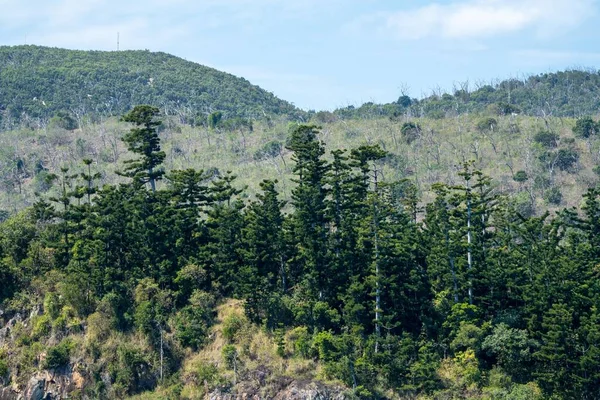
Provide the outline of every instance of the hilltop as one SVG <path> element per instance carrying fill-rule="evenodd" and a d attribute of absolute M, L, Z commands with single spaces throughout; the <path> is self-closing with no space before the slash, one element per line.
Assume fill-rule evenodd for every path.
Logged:
<path fill-rule="evenodd" d="M 466 82 L 457 85 L 451 93 L 438 90 L 431 94 L 420 99 L 412 98 L 406 95 L 401 95 L 396 102 L 384 104 L 366 103 L 359 107 L 351 106 L 335 110 L 334 114 L 341 118 L 365 119 L 409 113 L 416 117 L 426 117 L 438 119 L 471 113 L 480 113 L 485 112 L 497 115 L 510 115 L 515 114 L 539 117 L 570 117 L 575 118 L 587 115 L 595 115 L 600 109 L 600 73 L 595 70 L 568 70 L 516 78 L 505 79 L 500 81 L 474 84 Z"/>
<path fill-rule="evenodd" d="M 137 104 L 150 104 L 158 107 L 167 114 L 180 115 L 183 121 L 194 123 L 195 118 L 206 122 L 206 115 L 219 110 L 226 117 L 254 118 L 273 114 L 277 115 L 296 114 L 300 112 L 289 103 L 241 78 L 161 52 L 139 51 L 85 51 L 33 46 L 0 46 L 0 122 L 6 127 L 24 121 L 38 120 L 42 123 L 61 112 L 79 120 L 87 116 L 111 116 L 123 114 Z"/>

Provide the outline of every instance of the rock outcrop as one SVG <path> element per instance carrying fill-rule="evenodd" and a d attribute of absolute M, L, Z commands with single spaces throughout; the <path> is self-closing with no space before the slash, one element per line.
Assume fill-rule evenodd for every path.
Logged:
<path fill-rule="evenodd" d="M 230 393 L 217 390 L 212 392 L 208 398 L 211 400 L 313 400 L 344 400 L 348 399 L 344 389 L 340 387 L 330 386 L 314 381 L 300 381 L 289 378 L 279 378 L 277 382 L 270 382 L 270 390 L 265 390 L 254 382 L 242 382 Z"/>
<path fill-rule="evenodd" d="M 24 388 L 10 387 L 0 388 L 0 400 L 59 400 L 71 398 L 72 392 L 83 389 L 87 381 L 84 375 L 77 370 L 73 371 L 73 368 L 69 367 L 56 372 L 50 371 L 41 371 L 32 376 Z"/>

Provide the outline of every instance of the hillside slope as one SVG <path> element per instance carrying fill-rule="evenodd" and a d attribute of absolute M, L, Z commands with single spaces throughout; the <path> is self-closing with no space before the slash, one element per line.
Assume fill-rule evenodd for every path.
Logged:
<path fill-rule="evenodd" d="M 584 139 L 572 133 L 577 120 L 569 118 L 540 118 L 525 116 L 495 116 L 471 114 L 453 118 L 436 119 L 402 117 L 398 119 L 380 118 L 356 120 L 336 120 L 328 122 L 314 118 L 312 122 L 322 126 L 321 138 L 328 150 L 353 148 L 365 143 L 379 144 L 391 154 L 383 163 L 384 179 L 389 182 L 406 178 L 415 183 L 426 201 L 431 199 L 431 186 L 439 181 L 455 185 L 460 179 L 458 173 L 461 162 L 474 159 L 478 169 L 489 175 L 500 192 L 510 194 L 522 204 L 526 214 L 542 214 L 545 210 L 568 206 L 579 207 L 583 193 L 600 181 L 600 137 L 596 134 Z M 84 128 L 71 131 L 51 125 L 44 129 L 6 131 L 0 137 L 0 209 L 13 213 L 36 202 L 35 193 L 56 196 L 59 185 L 50 186 L 45 180 L 49 174 L 60 174 L 61 167 L 68 167 L 71 173 L 82 172 L 82 158 L 93 159 L 93 170 L 101 173 L 100 185 L 113 184 L 124 180 L 115 173 L 129 156 L 121 138 L 131 126 L 111 118 L 96 124 L 86 124 Z M 232 130 L 179 124 L 175 117 L 167 117 L 160 133 L 162 149 L 166 152 L 165 167 L 167 171 L 190 168 L 224 172 L 230 170 L 238 176 L 237 185 L 249 187 L 248 194 L 252 195 L 258 191 L 261 179 L 278 179 L 283 198 L 288 199 L 293 187 L 291 154 L 285 147 L 288 136 L 288 121 L 284 118 L 254 122 L 252 130 L 242 126 Z M 564 157 L 569 163 L 556 165 Z M 405 129 L 414 123 L 415 129 Z"/>
<path fill-rule="evenodd" d="M 293 105 L 256 86 L 241 78 L 167 54 L 144 51 L 124 51 L 114 52 L 69 50 L 36 46 L 0 47 L 0 111 L 5 123 L 27 119 L 48 119 L 61 111 L 70 113 L 78 119 L 88 114 L 115 115 L 123 114 L 137 104 L 152 104 L 171 114 L 183 115 L 188 119 L 197 115 L 203 116 L 214 111 L 222 111 L 226 116 L 253 117 L 269 114 L 287 114 L 299 112 Z"/>
<path fill-rule="evenodd" d="M 352 106 L 336 110 L 333 114 L 344 119 L 360 119 L 387 116 L 394 116 L 408 112 L 413 116 L 434 118 L 438 119 L 471 113 L 489 112 L 498 115 L 524 114 L 530 116 L 545 117 L 549 116 L 562 117 L 578 117 L 597 114 L 600 109 L 600 72 L 592 70 L 573 69 L 551 73 L 547 73 L 520 78 L 513 78 L 495 82 L 473 84 L 468 82 L 460 83 L 450 94 L 437 90 L 422 99 L 412 99 L 406 95 L 400 96 L 396 102 L 385 104 L 366 103 L 356 108 Z"/>

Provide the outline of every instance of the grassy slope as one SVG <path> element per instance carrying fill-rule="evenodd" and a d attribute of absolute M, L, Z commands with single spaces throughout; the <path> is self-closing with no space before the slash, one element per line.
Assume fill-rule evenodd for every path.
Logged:
<path fill-rule="evenodd" d="M 169 354 L 176 354 L 181 361 L 181 368 L 178 373 L 158 385 L 154 391 L 142 393 L 132 398 L 139 400 L 148 399 L 205 399 L 206 390 L 227 393 L 232 391 L 236 382 L 235 390 L 270 398 L 283 391 L 293 382 L 298 386 L 310 387 L 316 385 L 340 392 L 346 390 L 337 382 L 328 381 L 323 375 L 320 363 L 311 359 L 305 359 L 295 354 L 289 330 L 286 334 L 284 354 L 278 353 L 275 338 L 258 326 L 252 324 L 245 318 L 242 303 L 238 300 L 225 300 L 217 309 L 217 317 L 212 327 L 205 347 L 198 351 L 180 348 L 169 332 L 165 333 L 165 341 Z M 7 342 L 0 346 L 0 357 L 11 368 L 13 388 L 22 392 L 32 376 L 45 376 L 45 362 L 51 349 L 66 343 L 70 350 L 64 366 L 50 372 L 57 382 L 70 381 L 77 382 L 69 389 L 64 383 L 59 391 L 68 390 L 75 399 L 85 394 L 94 398 L 101 394 L 116 398 L 126 397 L 123 380 L 133 379 L 128 375 L 116 378 L 116 382 L 107 386 L 101 383 L 109 376 L 118 376 L 121 369 L 128 368 L 137 371 L 138 392 L 144 392 L 144 381 L 153 382 L 157 379 L 160 362 L 157 349 L 152 347 L 145 335 L 134 332 L 125 334 L 115 332 L 110 326 L 110 322 L 96 313 L 83 320 L 76 317 L 70 308 L 66 305 L 54 319 L 47 310 L 18 322 L 14 326 Z M 222 350 L 226 345 L 235 346 L 238 353 L 236 373 L 225 361 Z M 43 307 L 39 299 L 29 299 L 39 312 Z M 236 320 L 235 328 L 231 328 L 231 320 Z M 55 383 L 48 390 L 58 390 Z M 134 362 L 145 367 L 135 367 Z M 41 291 L 46 290 L 40 282 Z M 228 335 L 225 327 L 229 324 Z"/>
<path fill-rule="evenodd" d="M 386 180 L 409 178 L 417 184 L 425 202 L 431 199 L 430 185 L 437 182 L 460 184 L 458 173 L 461 161 L 476 160 L 476 167 L 493 178 L 498 191 L 534 200 L 537 211 L 558 207 L 544 201 L 544 195 L 550 187 L 559 188 L 563 196 L 560 206 L 578 206 L 587 188 L 598 183 L 598 176 L 591 170 L 599 164 L 600 138 L 575 139 L 571 130 L 576 120 L 565 118 L 539 118 L 524 116 L 497 117 L 498 124 L 493 131 L 481 132 L 474 127 L 484 117 L 480 115 L 463 115 L 455 118 L 437 119 L 410 119 L 422 127 L 420 138 L 409 144 L 402 138 L 401 127 L 404 120 L 392 121 L 387 118 L 367 120 L 340 120 L 323 125 L 321 137 L 329 149 L 344 148 L 350 149 L 364 143 L 378 143 L 393 155 L 384 163 L 383 172 Z M 37 131 L 25 130 L 6 132 L 0 137 L 0 167 L 5 180 L 15 173 L 15 159 L 24 160 L 23 185 L 20 193 L 17 185 L 5 185 L 0 194 L 0 209 L 14 211 L 35 201 L 34 191 L 43 190 L 42 175 L 36 177 L 35 170 L 40 163 L 51 172 L 57 173 L 61 166 L 69 166 L 72 172 L 81 171 L 81 158 L 90 157 L 94 160 L 93 168 L 104 173 L 100 184 L 117 182 L 120 178 L 113 173 L 129 157 L 120 139 L 130 126 L 110 118 L 102 123 L 85 125 L 83 130 L 68 131 L 55 127 Z M 215 167 L 222 172 L 230 170 L 238 175 L 238 185 L 248 185 L 248 194 L 253 196 L 262 178 L 278 179 L 280 191 L 287 198 L 293 185 L 291 181 L 291 155 L 284 147 L 280 155 L 260 159 L 255 155 L 273 140 L 284 146 L 289 124 L 283 119 L 274 123 L 255 122 L 252 133 L 246 129 L 231 132 L 179 125 L 173 120 L 168 120 L 161 134 L 163 148 L 167 154 L 165 164 L 166 170 L 188 168 L 207 169 Z M 560 135 L 558 148 L 571 148 L 579 154 L 579 161 L 567 172 L 555 167 L 552 172 L 537 159 L 544 149 L 534 141 L 534 135 L 541 130 L 550 130 Z M 512 180 L 513 172 L 525 170 L 531 179 L 521 184 Z M 544 178 L 541 185 L 539 176 Z"/>

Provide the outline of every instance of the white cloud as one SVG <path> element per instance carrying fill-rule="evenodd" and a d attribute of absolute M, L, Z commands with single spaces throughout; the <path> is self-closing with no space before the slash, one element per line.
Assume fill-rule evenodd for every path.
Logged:
<path fill-rule="evenodd" d="M 342 0 L 332 0 L 324 4 L 319 0 L 288 1 L 274 0 L 140 0 L 130 1 L 108 0 L 27 0 L 0 0 L 0 34 L 12 43 L 11 37 L 26 38 L 28 43 L 61 47 L 87 49 L 112 49 L 116 47 L 116 34 L 121 32 L 121 49 L 140 48 L 155 50 L 181 44 L 185 40 L 202 43 L 211 39 L 227 37 L 230 31 L 236 32 L 262 29 L 273 21 L 309 19 L 313 15 L 340 4 Z M 207 34 L 219 31 L 215 35 Z"/>
<path fill-rule="evenodd" d="M 568 29 L 577 25 L 595 13 L 595 0 L 469 0 L 443 4 L 436 3 L 414 9 L 370 15 L 354 23 L 354 29 L 375 31 L 385 35 L 407 40 L 414 40 L 428 37 L 450 39 L 467 39 L 489 37 L 514 33 L 532 28 L 538 35 L 558 35 Z"/>

